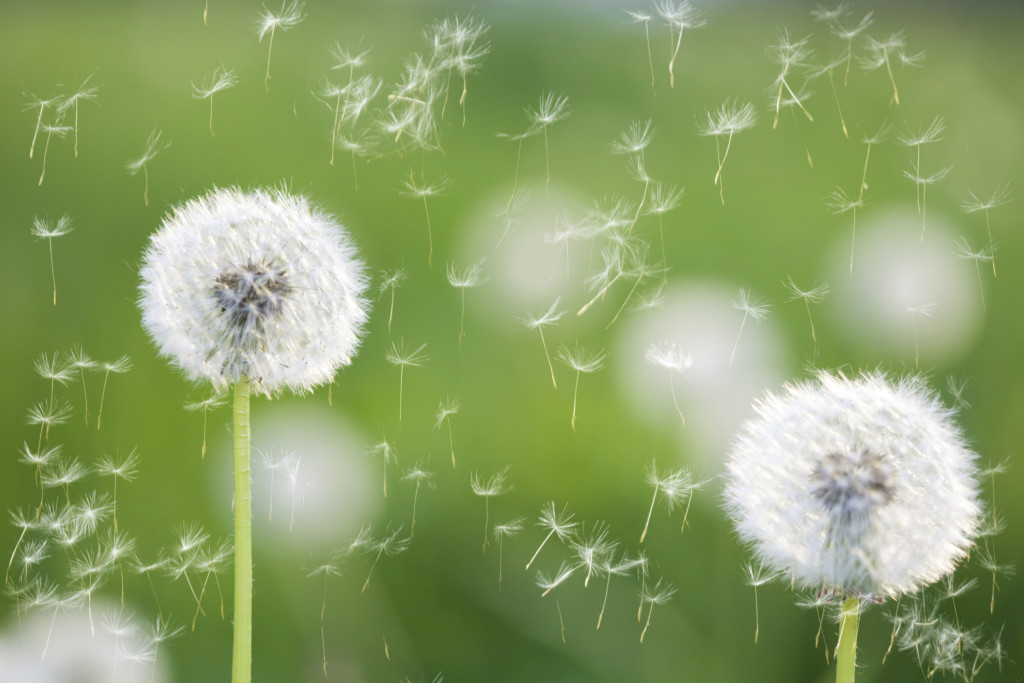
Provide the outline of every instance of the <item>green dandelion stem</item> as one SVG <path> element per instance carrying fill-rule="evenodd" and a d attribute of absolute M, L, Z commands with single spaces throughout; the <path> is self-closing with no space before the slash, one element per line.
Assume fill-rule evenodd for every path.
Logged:
<path fill-rule="evenodd" d="M 252 559 L 250 481 L 250 380 L 245 378 L 235 384 L 233 412 L 234 482 L 235 585 L 234 590 L 234 621 L 232 683 L 249 683 L 251 676 L 252 596 Z"/>
<path fill-rule="evenodd" d="M 855 597 L 848 597 L 843 603 L 841 613 L 841 619 L 839 639 L 836 658 L 837 664 L 837 683 L 854 683 L 856 671 L 856 645 L 859 623 L 859 600 Z"/>

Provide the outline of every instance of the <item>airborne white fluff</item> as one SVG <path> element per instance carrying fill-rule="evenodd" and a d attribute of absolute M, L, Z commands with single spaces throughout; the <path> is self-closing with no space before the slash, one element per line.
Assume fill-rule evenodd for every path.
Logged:
<path fill-rule="evenodd" d="M 741 539 L 751 544 L 758 558 L 766 565 L 787 575 L 805 588 L 870 598 L 910 593 L 950 573 L 973 545 L 980 516 L 975 453 L 967 448 L 951 412 L 915 376 L 894 381 L 880 373 L 865 373 L 854 379 L 822 371 L 816 380 L 787 385 L 781 394 L 769 393 L 755 404 L 757 416 L 744 423 L 729 456 L 724 502 Z"/>
<path fill-rule="evenodd" d="M 310 205 L 309 199 L 279 190 L 243 191 L 237 188 L 217 189 L 174 208 L 150 241 L 141 270 L 140 302 L 144 326 L 160 350 L 193 381 L 209 381 L 219 389 L 249 377 L 255 389 L 269 395 L 285 388 L 301 393 L 330 380 L 338 368 L 351 362 L 369 309 L 363 295 L 368 281 L 348 235 L 333 217 Z"/>

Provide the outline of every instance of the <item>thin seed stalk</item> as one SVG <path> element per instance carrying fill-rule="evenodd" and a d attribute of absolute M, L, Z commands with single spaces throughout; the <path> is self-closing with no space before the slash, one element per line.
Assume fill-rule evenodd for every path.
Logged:
<path fill-rule="evenodd" d="M 842 608 L 839 641 L 837 648 L 837 683 L 854 683 L 856 670 L 856 645 L 859 623 L 859 600 L 855 597 L 848 597 L 843 603 Z"/>
<path fill-rule="evenodd" d="M 249 378 L 244 378 L 235 383 L 233 413 L 234 484 L 234 522 L 235 552 L 234 557 L 235 579 L 234 594 L 232 683 L 249 683 L 251 679 L 252 656 L 252 564 L 250 477 L 250 398 L 251 386 Z"/>
<path fill-rule="evenodd" d="M 557 389 L 557 383 L 556 381 L 552 363 L 550 356 L 543 333 L 543 327 L 538 327 L 540 334 L 542 343 L 549 368 L 554 388 Z"/>
<path fill-rule="evenodd" d="M 993 276 L 996 277 L 995 252 L 992 236 L 989 217 L 989 211 L 987 207 L 985 210 L 986 224 L 989 240 L 990 251 L 992 256 L 992 262 Z"/>

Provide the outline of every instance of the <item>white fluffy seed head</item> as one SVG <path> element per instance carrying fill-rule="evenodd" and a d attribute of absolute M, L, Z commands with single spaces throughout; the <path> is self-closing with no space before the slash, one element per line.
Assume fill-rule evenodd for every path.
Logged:
<path fill-rule="evenodd" d="M 784 572 L 805 588 L 876 598 L 910 593 L 950 573 L 975 542 L 980 515 L 975 454 L 966 445 L 949 409 L 915 376 L 894 381 L 881 373 L 865 373 L 854 379 L 822 371 L 816 380 L 787 385 L 780 394 L 769 393 L 754 405 L 757 415 L 742 426 L 728 459 L 724 502 L 742 540 L 752 545 L 759 560 L 774 571 Z"/>
<path fill-rule="evenodd" d="M 369 310 L 363 295 L 369 283 L 349 237 L 333 217 L 311 205 L 308 199 L 278 190 L 243 190 L 219 189 L 175 207 L 151 239 L 141 268 L 140 302 L 144 326 L 163 356 L 167 357 L 193 381 L 210 381 L 218 390 L 246 377 L 253 381 L 255 390 L 271 395 L 287 388 L 300 394 L 331 380 L 338 367 L 351 363 Z"/>

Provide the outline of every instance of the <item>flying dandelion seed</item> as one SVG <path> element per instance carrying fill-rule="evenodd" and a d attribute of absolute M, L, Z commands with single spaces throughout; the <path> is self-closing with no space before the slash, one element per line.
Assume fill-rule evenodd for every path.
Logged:
<path fill-rule="evenodd" d="M 460 290 L 461 301 L 460 318 L 460 329 L 458 339 L 459 350 L 461 350 L 462 340 L 465 336 L 464 324 L 465 312 L 465 289 L 480 285 L 484 281 L 483 270 L 484 261 L 480 260 L 460 271 L 456 269 L 453 263 L 449 264 L 447 270 L 447 279 L 450 285 Z"/>
<path fill-rule="evenodd" d="M 95 466 L 95 471 L 98 475 L 111 477 L 113 490 L 112 495 L 112 516 L 115 534 L 118 530 L 117 513 L 117 483 L 119 479 L 129 483 L 134 480 L 138 471 L 140 456 L 136 449 L 132 449 L 127 455 L 120 459 L 106 455 L 102 456 Z"/>
<path fill-rule="evenodd" d="M 73 230 L 70 217 L 66 214 L 57 219 L 52 225 L 48 222 L 37 217 L 33 218 L 33 226 L 30 233 L 38 240 L 45 239 L 48 241 L 51 265 L 51 274 L 53 282 L 53 303 L 56 307 L 57 295 L 57 290 L 52 245 L 52 241 L 54 237 L 60 237 L 69 233 Z"/>
<path fill-rule="evenodd" d="M 418 496 L 421 486 L 426 486 L 429 488 L 435 488 L 434 477 L 434 472 L 425 469 L 425 464 L 422 459 L 417 461 L 414 465 L 407 469 L 406 473 L 401 477 L 402 481 L 408 482 L 414 485 L 414 491 L 410 537 L 411 539 L 414 535 L 416 522 L 416 513 L 418 500 Z"/>
<path fill-rule="evenodd" d="M 54 123 L 46 122 L 42 124 L 42 128 L 46 135 L 46 142 L 44 148 L 42 163 L 42 169 L 38 184 L 41 187 L 45 177 L 48 154 L 51 138 L 56 137 L 61 140 L 72 131 L 72 127 L 61 125 L 62 121 L 62 113 L 60 113 L 58 107 L 58 118 Z"/>
<path fill-rule="evenodd" d="M 705 26 L 707 22 L 696 8 L 687 0 L 655 0 L 654 8 L 657 13 L 665 22 L 669 30 L 669 35 L 672 51 L 668 64 L 668 70 L 670 78 L 670 88 L 674 88 L 674 65 L 680 51 L 682 38 L 685 29 L 693 30 Z"/>
<path fill-rule="evenodd" d="M 674 378 L 676 374 L 683 375 L 693 364 L 692 356 L 688 353 L 684 353 L 678 344 L 666 342 L 662 344 L 651 344 L 645 352 L 645 360 L 654 365 L 668 371 L 670 382 L 670 389 L 674 407 L 683 425 L 685 426 L 685 419 L 678 403 L 674 388 Z"/>
<path fill-rule="evenodd" d="M 807 290 L 803 290 L 794 282 L 789 275 L 783 282 L 783 286 L 790 292 L 790 297 L 788 301 L 802 300 L 805 304 L 809 320 L 812 339 L 816 344 L 816 335 L 813 320 L 811 313 L 810 304 L 820 304 L 830 291 L 830 287 L 827 282 Z"/>
<path fill-rule="evenodd" d="M 830 208 L 834 214 L 840 215 L 848 212 L 852 212 L 851 248 L 850 265 L 850 275 L 852 278 L 854 265 L 854 256 L 856 233 L 856 218 L 857 210 L 863 208 L 863 204 L 861 199 L 853 199 L 845 193 L 842 189 L 837 187 L 826 199 L 828 208 Z"/>
<path fill-rule="evenodd" d="M 770 304 L 766 303 L 756 302 L 752 299 L 749 290 L 740 287 L 736 298 L 731 301 L 732 308 L 743 311 L 743 317 L 737 337 L 730 355 L 730 365 L 732 365 L 741 335 L 748 317 L 755 322 L 759 322 L 764 320 L 770 308 Z"/>
<path fill-rule="evenodd" d="M 714 184 L 719 186 L 721 203 L 724 207 L 724 182 L 722 178 L 722 171 L 731 147 L 733 135 L 755 126 L 757 115 L 753 104 L 747 103 L 740 105 L 734 100 L 726 100 L 713 114 L 710 110 L 706 112 L 706 121 L 702 124 L 698 124 L 698 131 L 701 136 L 715 136 L 718 165 L 714 179 Z M 723 155 L 719 140 L 721 136 L 728 136 Z"/>
<path fill-rule="evenodd" d="M 919 369 L 919 354 L 918 331 L 917 321 L 918 316 L 931 317 L 939 304 L 933 302 L 921 304 L 908 304 L 905 309 L 911 316 L 914 339 L 915 351 L 915 369 Z"/>
<path fill-rule="evenodd" d="M 380 541 L 373 540 L 369 543 L 366 549 L 368 553 L 376 553 L 375 557 L 361 590 L 364 594 L 369 585 L 374 570 L 382 556 L 393 557 L 408 549 L 410 542 L 410 537 L 400 537 L 402 530 L 402 525 L 392 531 L 388 527 Z"/>
<path fill-rule="evenodd" d="M 404 339 L 400 339 L 397 344 L 393 342 L 391 350 L 385 356 L 388 362 L 399 367 L 400 371 L 399 412 L 399 422 L 401 425 L 402 415 L 402 404 L 404 381 L 404 371 L 407 366 L 412 367 L 421 367 L 428 359 L 423 352 L 426 347 L 426 343 L 421 345 L 415 349 L 409 351 L 405 350 Z"/>
<path fill-rule="evenodd" d="M 667 186 L 657 182 L 651 192 L 649 208 L 646 213 L 658 216 L 661 251 L 661 262 L 664 273 L 662 283 L 667 283 L 667 275 L 668 271 L 664 235 L 663 215 L 678 207 L 685 194 L 685 187 Z"/>
<path fill-rule="evenodd" d="M 869 28 L 873 22 L 873 12 L 868 11 L 857 25 L 852 27 L 847 27 L 837 21 L 833 22 L 830 28 L 831 33 L 843 40 L 847 41 L 846 52 L 844 56 L 846 64 L 844 79 L 844 87 L 848 85 L 848 81 L 852 62 L 853 48 L 853 40 Z"/>
<path fill-rule="evenodd" d="M 916 157 L 911 166 L 917 176 L 921 165 L 921 145 L 936 143 L 942 140 L 942 135 L 945 130 L 945 122 L 941 116 L 936 116 L 927 127 L 921 127 L 915 131 L 908 126 L 906 131 L 897 134 L 897 140 L 902 145 L 915 148 Z M 920 182 L 913 176 L 908 176 L 917 183 L 917 208 L 919 213 L 923 212 Z"/>
<path fill-rule="evenodd" d="M 610 531 L 608 524 L 603 522 L 599 522 L 593 525 L 588 535 L 584 525 L 578 535 L 570 538 L 569 543 L 569 549 L 576 554 L 579 568 L 586 568 L 586 575 L 584 581 L 584 588 L 588 587 L 591 577 L 600 574 L 602 562 L 611 556 L 617 547 L 619 543 L 608 538 Z"/>
<path fill-rule="evenodd" d="M 294 27 L 304 19 L 304 3 L 298 0 L 284 1 L 280 13 L 275 14 L 264 6 L 259 15 L 259 19 L 256 32 L 260 43 L 266 34 L 270 34 L 266 75 L 265 80 L 265 89 L 269 94 L 270 67 L 273 42 L 276 30 L 288 30 Z"/>
<path fill-rule="evenodd" d="M 74 122 L 73 126 L 74 134 L 74 157 L 78 158 L 79 103 L 83 101 L 95 100 L 98 94 L 99 86 L 90 84 L 93 75 L 89 75 L 74 92 L 62 99 L 58 106 L 58 111 L 61 113 L 69 109 L 74 109 Z"/>
<path fill-rule="evenodd" d="M 547 129 L 552 125 L 568 116 L 568 97 L 563 95 L 556 95 L 551 91 L 541 94 L 537 110 L 527 108 L 527 115 L 530 122 L 530 129 L 537 130 L 543 133 L 545 148 L 546 189 L 550 189 L 550 160 L 548 134 Z"/>
<path fill-rule="evenodd" d="M 489 527 L 489 502 L 490 498 L 502 495 L 510 490 L 512 486 L 507 482 L 510 467 L 508 466 L 484 479 L 474 471 L 470 476 L 470 486 L 474 494 L 484 498 L 485 504 L 484 539 L 482 550 L 484 554 L 489 543 L 488 531 Z"/>
<path fill-rule="evenodd" d="M 903 29 L 880 40 L 866 36 L 868 54 L 861 61 L 862 67 L 867 71 L 873 71 L 885 66 L 893 91 L 890 104 L 900 105 L 900 101 L 896 78 L 893 71 L 892 64 L 895 59 L 903 66 L 919 66 L 924 57 L 923 53 L 911 54 L 906 53 L 906 34 Z"/>
<path fill-rule="evenodd" d="M 651 589 L 642 595 L 642 600 L 649 605 L 648 614 L 646 622 L 640 636 L 640 642 L 643 643 L 646 634 L 649 628 L 655 605 L 667 604 L 678 590 L 671 583 L 665 582 L 659 578 Z"/>
<path fill-rule="evenodd" d="M 849 134 L 842 111 L 838 93 L 833 75 L 834 69 L 843 65 L 847 58 L 843 55 L 835 59 L 831 62 L 821 67 L 814 75 L 816 77 L 825 74 L 828 76 L 832 92 L 837 106 L 837 110 L 840 120 L 843 133 L 845 138 L 849 140 Z"/>
<path fill-rule="evenodd" d="M 130 175 L 134 176 L 138 174 L 139 170 L 143 172 L 145 181 L 144 190 L 144 202 L 147 207 L 149 203 L 148 198 L 149 181 L 148 183 L 148 165 L 157 154 L 167 149 L 171 146 L 171 141 L 162 141 L 163 131 L 155 130 L 150 133 L 147 139 L 145 150 L 139 158 L 129 161 L 126 166 Z"/>
<path fill-rule="evenodd" d="M 921 245 L 923 243 L 926 227 L 926 209 L 927 187 L 940 181 L 946 178 L 952 167 L 947 167 L 927 176 L 922 175 L 918 166 L 914 166 L 909 170 L 905 170 L 904 175 L 915 183 L 920 200 L 920 211 L 922 218 L 922 228 L 920 238 Z"/>
<path fill-rule="evenodd" d="M 500 592 L 502 587 L 503 573 L 503 542 L 505 538 L 510 538 L 519 534 L 522 530 L 522 525 L 525 519 L 521 517 L 501 524 L 494 525 L 493 534 L 495 539 L 499 545 L 499 550 L 498 587 Z"/>
<path fill-rule="evenodd" d="M 213 97 L 216 93 L 227 89 L 236 85 L 238 81 L 236 76 L 234 70 L 229 70 L 222 66 L 220 66 L 199 85 L 192 83 L 193 94 L 193 98 L 198 99 L 208 99 L 210 104 L 209 129 L 212 137 L 215 136 L 213 124 L 213 105 L 214 101 Z"/>
<path fill-rule="evenodd" d="M 792 69 L 807 69 L 814 52 L 808 46 L 810 35 L 796 41 L 791 41 L 788 32 L 784 30 L 779 35 L 776 44 L 769 48 L 769 53 L 780 66 L 780 74 L 776 76 L 774 85 L 778 85 L 778 93 L 776 98 L 775 111 L 772 128 L 777 128 L 784 92 L 792 99 L 795 105 L 799 107 L 809 121 L 813 122 L 813 118 L 803 104 L 800 96 L 794 92 L 787 79 Z"/>
<path fill-rule="evenodd" d="M 31 100 L 25 105 L 25 109 L 29 111 L 38 111 L 34 133 L 30 147 L 29 158 L 32 159 L 34 155 L 34 151 L 39 132 L 43 126 L 43 118 L 45 113 L 48 108 L 57 108 L 63 100 L 62 96 L 58 95 L 48 98 L 42 98 L 30 93 L 26 93 Z"/>
<path fill-rule="evenodd" d="M 74 346 L 66 353 L 66 359 L 69 369 L 73 372 L 77 370 L 80 375 L 83 391 L 84 408 L 83 413 L 86 426 L 88 428 L 89 420 L 89 413 L 87 391 L 85 380 L 85 371 L 96 369 L 99 364 L 86 354 L 81 346 Z"/>
<path fill-rule="evenodd" d="M 620 561 L 616 559 L 614 553 L 610 553 L 601 561 L 600 570 L 606 577 L 606 587 L 602 602 L 602 606 L 597 619 L 596 630 L 600 629 L 605 611 L 610 590 L 610 584 L 612 576 L 624 576 L 637 566 L 640 560 L 635 560 L 623 557 Z"/>
<path fill-rule="evenodd" d="M 748 585 L 754 588 L 755 616 L 755 626 L 754 643 L 757 644 L 759 637 L 759 612 L 758 587 L 775 580 L 781 576 L 782 572 L 767 570 L 763 562 L 759 562 L 756 570 L 753 564 L 748 562 L 745 568 L 748 578 Z"/>
<path fill-rule="evenodd" d="M 973 261 L 975 264 L 980 296 L 983 310 L 986 310 L 984 293 L 984 289 L 981 276 L 980 263 L 990 261 L 994 263 L 994 249 L 996 245 L 990 244 L 979 250 L 975 250 L 971 248 L 965 237 L 961 235 L 954 243 L 954 249 L 953 253 L 956 257 Z"/>
<path fill-rule="evenodd" d="M 394 270 L 381 272 L 381 283 L 379 289 L 379 296 L 383 296 L 386 291 L 390 290 L 390 300 L 388 320 L 388 331 L 390 334 L 394 309 L 395 291 L 407 277 L 407 272 L 404 267 L 400 267 Z"/>
<path fill-rule="evenodd" d="M 397 464 L 397 456 L 395 450 L 386 440 L 382 440 L 369 451 L 368 455 L 380 458 L 383 464 L 383 496 L 387 499 L 387 468 L 388 464 Z"/>
<path fill-rule="evenodd" d="M 563 561 L 555 573 L 549 577 L 545 572 L 538 571 L 537 576 L 536 583 L 538 587 L 544 589 L 541 596 L 544 597 L 571 577 L 579 567 L 579 565 L 573 565 L 567 562 Z"/>
<path fill-rule="evenodd" d="M 222 392 L 216 392 L 206 398 L 196 402 L 185 404 L 184 409 L 190 412 L 203 411 L 203 441 L 201 451 L 201 458 L 205 458 L 207 447 L 207 421 L 209 410 L 219 408 L 226 404 L 226 393 Z"/>
<path fill-rule="evenodd" d="M 336 561 L 332 560 L 313 568 L 306 576 L 306 578 L 314 578 L 319 576 L 323 576 L 323 581 L 322 604 L 320 614 L 320 626 L 322 650 L 322 668 L 325 678 L 328 678 L 327 667 L 327 654 L 324 624 L 325 620 L 327 597 L 328 582 L 331 577 L 340 576 L 342 572 Z"/>
<path fill-rule="evenodd" d="M 985 200 L 980 199 L 973 191 L 968 190 L 969 199 L 962 202 L 961 207 L 964 213 L 970 214 L 980 211 L 984 211 L 989 244 L 988 250 L 992 257 L 993 276 L 996 277 L 996 268 L 994 255 L 995 251 L 995 244 L 992 237 L 991 227 L 989 217 L 989 210 L 1007 203 L 1011 201 L 1009 182 L 996 188 L 989 199 Z"/>
<path fill-rule="evenodd" d="M 451 423 L 451 416 L 458 413 L 461 408 L 461 404 L 458 400 L 450 397 L 445 397 L 440 403 L 437 411 L 435 415 L 435 430 L 441 429 L 442 424 L 447 423 L 448 428 L 452 465 L 454 470 L 456 465 L 453 441 L 453 435 Z"/>
<path fill-rule="evenodd" d="M 422 200 L 424 207 L 428 237 L 428 266 L 432 266 L 432 234 L 429 210 L 427 199 L 428 197 L 441 195 L 447 187 L 452 183 L 445 177 L 433 185 L 417 185 L 414 172 L 410 171 L 410 179 L 404 183 L 406 190 L 399 193 L 405 196 Z"/>
<path fill-rule="evenodd" d="M 556 325 L 566 312 L 557 310 L 561 298 L 557 296 L 553 303 L 545 313 L 539 316 L 529 313 L 525 317 L 521 318 L 521 322 L 530 329 L 537 329 L 540 335 L 544 352 L 549 369 L 553 387 L 557 389 L 557 384 L 551 359 L 543 332 L 544 327 Z"/>
<path fill-rule="evenodd" d="M 489 53 L 490 45 L 482 38 L 490 29 L 483 21 L 471 16 L 461 18 L 457 16 L 452 19 L 444 19 L 435 23 L 429 30 L 433 35 L 435 56 L 439 58 L 442 68 L 448 71 L 449 82 L 453 71 L 457 72 L 462 80 L 462 90 L 458 101 L 462 112 L 462 126 L 465 127 L 466 119 L 467 79 L 469 74 L 479 69 L 481 59 Z M 445 101 L 440 115 L 443 120 L 448 98 L 449 84 L 445 83 Z"/>
<path fill-rule="evenodd" d="M 624 11 L 630 16 L 634 23 L 643 23 L 645 30 L 646 47 L 650 70 L 652 94 L 656 96 L 655 81 L 655 74 L 650 39 L 650 33 L 649 22 L 653 19 L 653 15 L 646 12 L 630 10 Z"/>
<path fill-rule="evenodd" d="M 123 356 L 112 362 L 101 362 L 98 368 L 104 372 L 104 380 L 101 392 L 101 398 L 97 418 L 97 431 L 101 427 L 107 382 L 111 373 L 118 374 L 123 374 L 128 372 L 132 367 L 132 362 L 128 356 Z M 205 430 L 204 432 L 204 445 L 205 443 Z"/>
<path fill-rule="evenodd" d="M 576 371 L 573 406 L 571 425 L 574 432 L 576 431 L 576 420 L 578 391 L 580 375 L 584 373 L 592 373 L 602 369 L 607 358 L 605 351 L 589 352 L 577 342 L 573 348 L 562 346 L 556 351 L 556 357 L 559 361 Z"/>
<path fill-rule="evenodd" d="M 877 131 L 871 136 L 866 135 L 862 138 L 862 142 L 867 148 L 860 187 L 858 194 L 858 202 L 862 202 L 864 193 L 868 187 L 867 182 L 867 177 L 868 165 L 872 146 L 880 144 L 885 141 L 889 133 L 893 127 L 884 121 Z"/>
<path fill-rule="evenodd" d="M 579 523 L 572 521 L 575 515 L 569 512 L 567 504 L 559 511 L 552 500 L 542 508 L 537 525 L 549 531 L 525 567 L 527 571 L 548 541 L 552 536 L 556 536 L 564 542 L 571 537 Z"/>

